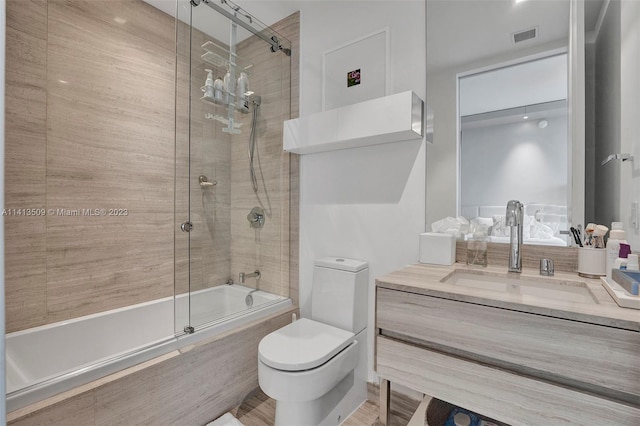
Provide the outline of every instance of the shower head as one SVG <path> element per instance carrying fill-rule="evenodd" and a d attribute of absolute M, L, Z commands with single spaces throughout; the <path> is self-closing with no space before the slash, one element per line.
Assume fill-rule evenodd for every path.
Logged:
<path fill-rule="evenodd" d="M 257 96 L 257 95 L 255 96 L 251 96 L 250 100 L 252 104 L 256 107 L 259 107 L 261 103 L 261 96 Z"/>

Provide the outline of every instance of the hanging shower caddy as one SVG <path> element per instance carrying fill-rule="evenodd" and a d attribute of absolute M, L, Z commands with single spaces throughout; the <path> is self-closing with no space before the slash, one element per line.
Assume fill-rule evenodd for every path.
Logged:
<path fill-rule="evenodd" d="M 241 100 L 236 99 L 236 79 L 237 69 L 249 76 L 249 70 L 254 64 L 244 62 L 238 58 L 235 52 L 234 24 L 232 24 L 232 31 L 231 49 L 226 49 L 211 41 L 207 41 L 201 46 L 204 52 L 201 56 L 202 60 L 213 70 L 215 75 L 223 75 L 228 72 L 229 74 L 229 86 L 225 87 L 225 91 L 222 99 L 206 95 L 206 86 L 200 87 L 204 95 L 200 99 L 205 103 L 213 106 L 213 112 L 209 112 L 205 113 L 205 118 L 221 122 L 226 125 L 222 130 L 227 133 L 236 134 L 241 133 L 240 127 L 244 124 L 235 118 L 235 111 L 247 114 L 250 110 L 242 108 L 238 108 L 238 104 Z M 254 93 L 248 90 L 243 96 L 249 96 Z"/>

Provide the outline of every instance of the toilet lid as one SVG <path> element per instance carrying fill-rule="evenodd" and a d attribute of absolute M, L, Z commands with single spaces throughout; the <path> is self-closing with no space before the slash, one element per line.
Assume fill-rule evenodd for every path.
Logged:
<path fill-rule="evenodd" d="M 259 344 L 259 359 L 267 365 L 273 368 L 286 371 L 298 371 L 310 369 L 322 365 L 351 343 L 356 335 L 350 332 L 325 324 L 305 318 L 302 318 L 290 324 L 265 336 Z"/>

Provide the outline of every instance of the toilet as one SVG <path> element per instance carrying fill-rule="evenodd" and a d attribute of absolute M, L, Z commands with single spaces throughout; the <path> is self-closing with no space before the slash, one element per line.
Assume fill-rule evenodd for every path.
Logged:
<path fill-rule="evenodd" d="M 302 318 L 265 336 L 260 342 L 258 350 L 258 370 L 259 384 L 264 393 L 276 401 L 275 426 L 338 425 L 350 412 L 341 412 L 341 404 L 354 385 L 354 370 L 358 364 L 366 364 L 361 355 L 366 353 L 366 337 L 368 290 L 368 265 L 365 261 L 343 258 L 331 257 L 315 260 L 312 287 L 312 319 Z"/>

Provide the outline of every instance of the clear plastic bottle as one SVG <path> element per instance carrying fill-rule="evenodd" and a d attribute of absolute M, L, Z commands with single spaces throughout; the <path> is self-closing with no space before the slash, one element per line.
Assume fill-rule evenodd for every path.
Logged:
<path fill-rule="evenodd" d="M 211 69 L 205 69 L 205 70 L 208 74 L 205 83 L 205 97 L 208 98 L 213 99 L 214 97 L 214 83 L 212 71 Z"/>
<path fill-rule="evenodd" d="M 227 72 L 224 77 L 223 80 L 224 86 L 224 90 L 223 101 L 227 104 L 233 101 L 233 96 L 230 96 L 230 93 L 233 93 L 233 83 L 231 79 L 231 75 L 229 70 L 227 70 Z"/>
<path fill-rule="evenodd" d="M 214 100 L 217 102 L 223 102 L 224 96 L 224 83 L 222 79 L 218 78 L 214 81 L 213 85 L 214 89 Z"/>

